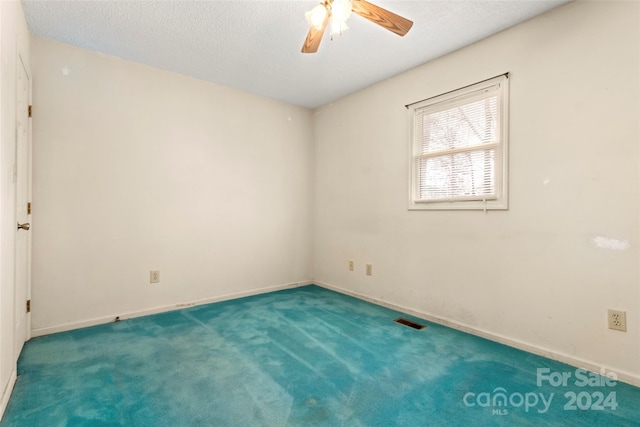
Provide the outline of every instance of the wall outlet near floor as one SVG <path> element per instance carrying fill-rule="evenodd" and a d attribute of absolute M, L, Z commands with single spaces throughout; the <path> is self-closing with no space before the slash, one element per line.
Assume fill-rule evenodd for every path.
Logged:
<path fill-rule="evenodd" d="M 159 283 L 160 281 L 160 271 L 158 270 L 153 270 L 151 271 L 150 272 L 150 283 Z"/>
<path fill-rule="evenodd" d="M 354 261 L 349 261 L 348 265 L 349 271 L 354 271 Z"/>
<path fill-rule="evenodd" d="M 609 329 L 617 330 L 626 332 L 626 312 L 622 311 L 609 309 L 608 312 L 608 325 Z"/>
<path fill-rule="evenodd" d="M 371 276 L 372 276 L 372 264 L 366 264 L 366 275 Z"/>

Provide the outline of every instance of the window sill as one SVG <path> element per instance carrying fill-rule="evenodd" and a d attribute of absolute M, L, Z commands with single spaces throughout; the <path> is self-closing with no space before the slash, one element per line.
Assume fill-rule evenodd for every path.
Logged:
<path fill-rule="evenodd" d="M 490 201 L 457 201 L 453 202 L 449 201 L 441 202 L 416 203 L 410 202 L 408 210 L 418 210 L 416 211 L 425 210 L 480 210 L 484 211 L 493 210 L 508 210 L 508 204 L 506 200 L 492 200 Z"/>

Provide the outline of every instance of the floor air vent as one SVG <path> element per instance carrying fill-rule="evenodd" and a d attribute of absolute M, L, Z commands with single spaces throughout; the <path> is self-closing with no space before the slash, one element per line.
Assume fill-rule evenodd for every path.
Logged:
<path fill-rule="evenodd" d="M 394 320 L 394 322 L 407 326 L 414 329 L 420 330 L 426 328 L 426 326 L 409 320 L 404 318 L 399 318 Z"/>

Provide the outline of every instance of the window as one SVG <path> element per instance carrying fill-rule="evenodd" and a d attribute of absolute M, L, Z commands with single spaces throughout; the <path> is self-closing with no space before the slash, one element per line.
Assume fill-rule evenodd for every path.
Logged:
<path fill-rule="evenodd" d="M 507 209 L 508 133 L 508 79 L 507 74 L 419 102 L 409 107 L 413 118 L 410 199 L 410 209 Z"/>

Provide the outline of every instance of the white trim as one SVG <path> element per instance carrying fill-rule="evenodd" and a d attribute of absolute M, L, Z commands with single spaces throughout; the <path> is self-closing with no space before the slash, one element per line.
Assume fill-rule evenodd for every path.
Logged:
<path fill-rule="evenodd" d="M 298 282 L 261 288 L 251 290 L 211 297 L 190 301 L 123 313 L 118 313 L 97 318 L 34 329 L 30 332 L 32 337 L 36 337 L 61 332 L 113 322 L 116 317 L 122 320 L 162 313 L 191 307 L 256 295 L 292 288 L 308 285 L 313 282 L 308 281 Z"/>
<path fill-rule="evenodd" d="M 432 157 L 440 157 L 444 155 L 448 155 L 478 151 L 494 150 L 499 149 L 499 142 L 492 142 L 490 143 L 485 143 L 481 145 L 476 145 L 468 147 L 463 147 L 452 149 L 443 149 L 426 153 L 414 155 L 415 160 L 434 158 Z"/>
<path fill-rule="evenodd" d="M 436 210 L 503 210 L 508 210 L 508 203 L 509 191 L 508 186 L 509 164 L 509 93 L 510 77 L 509 72 L 505 74 L 435 96 L 407 106 L 411 138 L 410 145 L 410 158 L 408 194 L 408 210 L 413 211 Z M 500 133 L 499 144 L 499 157 L 495 160 L 500 162 L 496 170 L 496 195 L 485 199 L 475 196 L 471 201 L 460 197 L 453 200 L 416 200 L 417 173 L 416 168 L 416 159 L 420 157 L 416 152 L 416 128 L 415 123 L 416 109 L 428 109 L 433 105 L 453 105 L 460 103 L 460 99 L 475 93 L 481 94 L 499 86 L 499 94 L 498 98 L 500 111 L 498 116 Z M 480 150 L 483 145 L 466 148 L 462 151 L 471 151 Z M 470 100 L 465 99 L 464 104 Z M 439 156 L 443 153 L 435 153 Z M 431 157 L 431 153 L 426 157 Z"/>
<path fill-rule="evenodd" d="M 354 297 L 368 302 L 408 314 L 435 323 L 477 336 L 537 355 L 568 364 L 575 367 L 584 369 L 591 372 L 600 373 L 602 369 L 606 369 L 606 372 L 615 372 L 619 381 L 636 386 L 640 387 L 640 376 L 632 373 L 621 371 L 608 367 L 604 367 L 592 361 L 585 360 L 580 358 L 529 344 L 481 329 L 456 321 L 444 318 L 391 303 L 375 298 L 371 297 L 330 284 L 314 281 L 313 283 L 318 286 Z"/>
<path fill-rule="evenodd" d="M 293 283 L 262 288 L 253 290 L 202 299 L 184 303 L 136 311 L 118 315 L 122 320 L 176 310 L 188 307 L 207 304 L 303 286 L 312 284 L 401 312 L 432 322 L 484 338 L 534 354 L 568 364 L 575 367 L 599 373 L 603 367 L 597 363 L 536 346 L 458 322 L 371 297 L 330 284 L 318 281 L 302 281 Z M 36 337 L 59 332 L 113 322 L 116 315 L 112 315 L 94 319 L 32 330 L 32 337 Z M 605 367 L 608 372 L 615 372 L 619 381 L 640 387 L 640 376 L 608 367 Z M 4 410 L 11 393 L 3 394 L 0 404 L 0 415 Z M 11 388 L 15 382 L 15 368 L 10 381 Z"/>
<path fill-rule="evenodd" d="M 9 380 L 6 385 L 2 393 L 2 396 L 0 400 L 0 422 L 2 419 L 5 411 L 7 407 L 13 391 L 17 378 L 17 372 L 15 366 L 12 370 Z"/>

